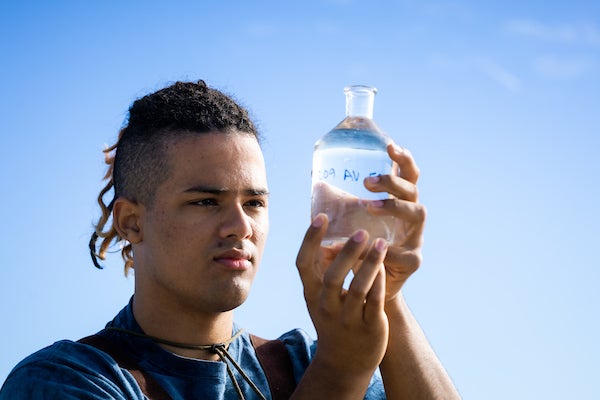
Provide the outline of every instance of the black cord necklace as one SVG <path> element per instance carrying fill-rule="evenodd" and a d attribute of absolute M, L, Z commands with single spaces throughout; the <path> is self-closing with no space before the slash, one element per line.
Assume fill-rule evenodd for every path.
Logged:
<path fill-rule="evenodd" d="M 232 337 L 220 343 L 208 345 L 199 345 L 176 342 L 160 338 L 143 333 L 118 327 L 107 327 L 106 330 L 109 330 L 128 334 L 137 337 L 149 339 L 155 342 L 178 348 L 193 350 L 208 350 L 214 352 L 213 350 L 215 346 L 221 346 L 226 347 L 232 342 L 240 336 L 244 331 L 243 329 L 238 330 Z"/>
<path fill-rule="evenodd" d="M 221 360 L 226 366 L 228 374 L 232 382 L 240 400 L 246 400 L 231 368 L 230 363 L 234 366 L 243 378 L 251 387 L 261 400 L 267 400 L 261 391 L 230 354 L 227 350 L 228 345 L 236 339 L 243 333 L 243 329 L 238 330 L 232 337 L 220 343 L 208 345 L 198 345 L 175 342 L 138 332 L 118 327 L 107 327 L 106 330 L 119 332 L 142 338 L 146 338 L 158 343 L 178 348 L 196 350 L 207 350 L 218 355 Z"/>

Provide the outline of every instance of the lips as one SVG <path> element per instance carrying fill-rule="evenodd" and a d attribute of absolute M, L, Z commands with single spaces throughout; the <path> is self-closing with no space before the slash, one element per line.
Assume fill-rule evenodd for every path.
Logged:
<path fill-rule="evenodd" d="M 229 269 L 238 270 L 244 270 L 248 269 L 252 267 L 252 263 L 251 261 L 252 257 L 250 253 L 244 250 L 234 249 L 221 253 L 213 258 L 216 262 Z"/>

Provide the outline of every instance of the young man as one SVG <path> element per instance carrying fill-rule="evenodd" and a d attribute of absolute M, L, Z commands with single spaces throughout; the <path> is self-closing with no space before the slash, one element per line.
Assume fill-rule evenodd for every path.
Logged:
<path fill-rule="evenodd" d="M 260 262 L 268 230 L 268 190 L 265 167 L 257 133 L 246 112 L 229 97 L 200 83 L 178 83 L 133 102 L 116 146 L 107 150 L 108 183 L 98 198 L 104 211 L 90 245 L 96 266 L 112 242 L 122 242 L 126 269 L 135 268 L 135 292 L 129 304 L 91 342 L 60 341 L 30 356 L 14 368 L 0 392 L 0 399 L 141 399 L 145 396 L 178 399 L 276 398 L 281 388 L 269 378 L 270 368 L 259 359 L 249 336 L 234 323 L 233 312 L 247 297 Z M 419 267 L 425 209 L 416 202 L 418 170 L 410 154 L 391 144 L 387 152 L 400 167 L 401 175 L 371 178 L 364 183 L 372 191 L 388 191 L 394 198 L 370 203 L 367 208 L 374 216 L 394 214 L 409 226 L 404 243 L 391 245 L 379 238 L 370 243 L 367 232 L 358 230 L 344 246 L 325 254 L 319 245 L 329 223 L 324 215 L 317 216 L 309 227 L 297 257 L 297 266 L 303 283 L 307 305 L 318 335 L 318 344 L 297 329 L 280 336 L 292 383 L 290 399 L 411 399 L 453 399 L 459 396 L 404 302 L 400 290 L 407 278 Z M 356 272 L 348 290 L 343 289 L 344 278 L 352 268 Z M 103 197 L 113 189 L 114 198 L 106 205 Z M 269 350 L 266 357 L 273 357 L 275 350 Z"/>

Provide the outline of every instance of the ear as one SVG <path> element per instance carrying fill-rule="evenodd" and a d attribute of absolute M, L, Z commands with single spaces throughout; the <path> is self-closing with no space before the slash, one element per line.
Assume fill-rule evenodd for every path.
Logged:
<path fill-rule="evenodd" d="M 141 218 L 143 215 L 144 207 L 138 203 L 122 197 L 116 199 L 113 208 L 113 225 L 121 238 L 122 238 L 133 244 L 141 242 L 143 237 Z"/>

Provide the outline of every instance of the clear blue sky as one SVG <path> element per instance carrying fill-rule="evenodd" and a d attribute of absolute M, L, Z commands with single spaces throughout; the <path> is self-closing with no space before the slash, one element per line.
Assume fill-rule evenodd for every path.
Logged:
<path fill-rule="evenodd" d="M 429 209 L 423 265 L 405 286 L 405 297 L 465 399 L 599 399 L 600 338 L 600 212 L 600 3 L 592 1 L 456 1 L 452 2 L 317 0 L 313 1 L 113 2 L 4 2 L 0 5 L 1 138 L 0 257 L 0 383 L 19 360 L 37 349 L 63 338 L 77 339 L 100 329 L 130 298 L 133 279 L 123 277 L 120 259 L 116 253 L 101 272 L 88 260 L 87 241 L 98 212 L 95 202 L 104 172 L 101 151 L 105 143 L 112 145 L 132 100 L 176 80 L 200 79 L 235 96 L 250 109 L 266 139 L 264 146 L 271 190 L 271 234 L 259 275 L 249 301 L 237 312 L 237 320 L 251 332 L 272 338 L 297 326 L 312 332 L 293 260 L 309 220 L 311 154 L 315 140 L 343 119 L 345 84 L 376 85 L 375 120 L 400 144 L 411 149 L 421 167 L 420 199 Z"/>

